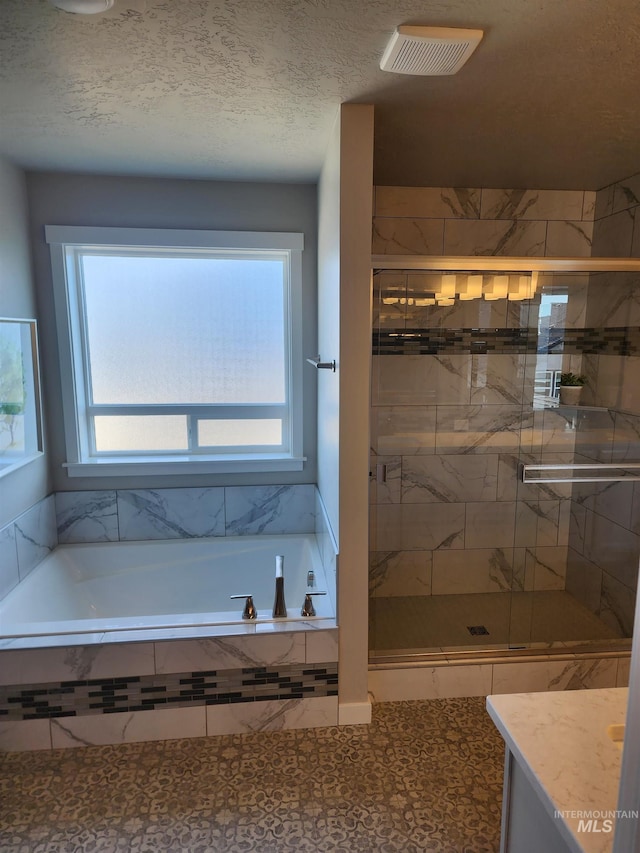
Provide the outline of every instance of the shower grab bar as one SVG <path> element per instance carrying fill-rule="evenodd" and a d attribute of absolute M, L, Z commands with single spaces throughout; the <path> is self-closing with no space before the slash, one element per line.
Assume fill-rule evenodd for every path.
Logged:
<path fill-rule="evenodd" d="M 523 483 L 578 483 L 601 482 L 616 482 L 640 480 L 640 463 L 607 464 L 603 463 L 583 464 L 522 464 L 521 478 Z M 576 476 L 565 476 L 561 472 L 585 472 Z M 613 475 L 615 471 L 628 473 Z M 603 472 L 604 476 L 598 476 L 596 472 Z M 607 472 L 611 472 L 611 476 L 607 476 Z"/>

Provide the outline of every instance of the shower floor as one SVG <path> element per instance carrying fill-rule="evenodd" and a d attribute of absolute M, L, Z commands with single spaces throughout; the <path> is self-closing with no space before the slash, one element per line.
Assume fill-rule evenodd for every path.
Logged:
<path fill-rule="evenodd" d="M 554 645 L 599 640 L 620 639 L 622 635 L 595 615 L 566 591 L 542 591 L 507 594 L 497 593 L 376 598 L 370 599 L 369 616 L 370 649 L 376 652 L 394 650 L 444 651 L 504 647 L 528 644 Z M 471 634 L 468 628 L 482 626 L 489 634 Z"/>

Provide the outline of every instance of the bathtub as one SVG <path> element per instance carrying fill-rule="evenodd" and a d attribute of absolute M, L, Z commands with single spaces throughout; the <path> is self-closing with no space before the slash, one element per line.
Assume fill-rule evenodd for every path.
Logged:
<path fill-rule="evenodd" d="M 145 630 L 244 625 L 247 630 L 253 625 L 292 623 L 335 618 L 331 594 L 313 598 L 316 617 L 301 617 L 301 610 L 307 589 L 307 572 L 314 572 L 313 591 L 329 591 L 314 535 L 257 536 L 63 545 L 58 547 L 0 602 L 0 638 L 55 637 L 70 635 L 118 632 L 141 632 Z M 272 619 L 275 583 L 275 557 L 284 555 L 285 596 L 288 614 L 286 618 Z M 259 619 L 251 622 L 242 619 L 244 600 L 231 600 L 230 595 L 252 595 Z"/>

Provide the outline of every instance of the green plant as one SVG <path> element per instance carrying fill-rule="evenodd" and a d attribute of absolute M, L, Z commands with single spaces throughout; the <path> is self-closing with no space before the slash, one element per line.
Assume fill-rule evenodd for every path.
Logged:
<path fill-rule="evenodd" d="M 578 375 L 571 372 L 560 373 L 560 386 L 582 386 L 585 384 L 586 378 L 584 375 Z"/>

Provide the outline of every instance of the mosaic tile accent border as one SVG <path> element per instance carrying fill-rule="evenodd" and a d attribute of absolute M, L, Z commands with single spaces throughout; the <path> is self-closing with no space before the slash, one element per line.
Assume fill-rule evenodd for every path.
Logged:
<path fill-rule="evenodd" d="M 149 710 L 171 707 L 187 707 L 334 696 L 338 694 L 338 669 L 336 663 L 309 665 L 303 664 L 281 667 L 258 667 L 229 670 L 215 670 L 165 675 L 148 675 L 69 681 L 0 687 L 0 722 L 20 720 L 29 720 Z"/>
<path fill-rule="evenodd" d="M 551 328 L 543 340 L 536 329 L 478 328 L 445 329 L 439 328 L 374 330 L 372 338 L 373 354 L 378 355 L 464 354 L 525 354 L 550 351 L 554 353 L 631 356 L 640 354 L 640 327 L 606 327 L 602 328 Z"/>

